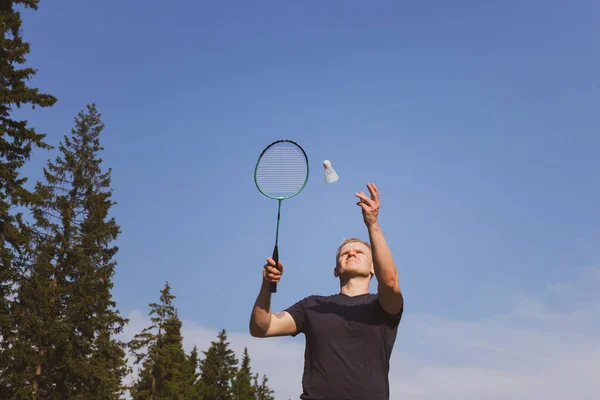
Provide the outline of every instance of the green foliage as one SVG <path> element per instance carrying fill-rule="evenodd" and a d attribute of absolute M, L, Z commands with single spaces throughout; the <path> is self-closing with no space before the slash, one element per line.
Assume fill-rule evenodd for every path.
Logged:
<path fill-rule="evenodd" d="M 0 10 L 0 235 L 0 335 L 3 339 L 0 343 L 0 398 L 7 398 L 10 378 L 7 369 L 11 362 L 7 353 L 8 345 L 7 339 L 19 334 L 13 329 L 12 316 L 9 310 L 14 293 L 14 289 L 19 271 L 19 267 L 30 240 L 30 233 L 23 221 L 22 210 L 34 203 L 34 196 L 25 186 L 27 179 L 20 174 L 20 170 L 29 159 L 34 148 L 46 149 L 50 147 L 44 140 L 46 135 L 38 133 L 24 120 L 17 120 L 11 117 L 13 109 L 28 104 L 34 107 L 50 107 L 56 102 L 56 98 L 48 94 L 40 93 L 38 89 L 26 85 L 37 72 L 31 68 L 22 68 L 30 51 L 29 43 L 23 40 L 21 33 L 21 14 L 13 9 L 12 5 L 8 9 Z M 12 2 L 36 10 L 38 0 L 12 1 Z"/>
<path fill-rule="evenodd" d="M 232 399 L 230 384 L 236 372 L 237 359 L 233 350 L 230 349 L 227 340 L 226 330 L 222 329 L 217 336 L 218 341 L 212 341 L 211 345 L 207 351 L 203 351 L 205 358 L 199 362 L 201 371 L 200 380 L 202 387 L 203 400 L 228 400 Z"/>
<path fill-rule="evenodd" d="M 177 311 L 171 302 L 175 298 L 167 281 L 163 290 L 161 290 L 160 303 L 150 303 L 150 312 L 152 324 L 134 337 L 129 346 L 135 356 L 135 363 L 142 365 L 138 380 L 134 384 L 130 393 L 134 399 L 175 400 L 188 400 L 193 392 L 193 377 L 196 372 L 192 365 L 197 365 L 197 353 L 188 357 L 182 348 L 181 323 L 177 315 Z"/>
<path fill-rule="evenodd" d="M 1 3 L 0 17 L 0 399 L 20 400 L 65 399 L 123 399 L 122 381 L 128 371 L 123 343 L 115 339 L 127 321 L 120 316 L 111 295 L 117 247 L 112 245 L 121 229 L 109 215 L 112 206 L 111 171 L 102 171 L 100 136 L 104 126 L 94 103 L 78 114 L 71 135 L 65 135 L 58 148 L 60 154 L 44 168 L 43 182 L 38 182 L 33 190 L 26 187 L 28 179 L 20 173 L 36 149 L 51 150 L 45 136 L 23 120 L 14 117 L 14 111 L 24 106 L 51 107 L 57 99 L 28 84 L 37 72 L 33 67 L 24 68 L 30 49 L 21 32 L 21 13 L 16 8 L 37 10 L 39 0 L 13 0 Z M 161 294 L 160 303 L 150 303 L 152 325 L 136 335 L 129 345 L 141 370 L 130 391 L 135 399 L 182 400 L 272 399 L 272 392 L 266 385 L 266 375 L 258 385 L 258 374 L 252 375 L 249 355 L 246 348 L 238 370 L 236 355 L 229 347 L 225 330 L 221 331 L 200 361 L 197 346 L 187 355 L 183 349 L 181 326 L 168 282 Z M 24 214 L 32 212 L 33 222 L 26 224 Z"/>
<path fill-rule="evenodd" d="M 171 294 L 171 289 L 168 282 L 161 292 L 161 302 L 150 304 L 152 325 L 142 330 L 129 344 L 137 364 L 142 364 L 137 380 L 132 386 L 130 392 L 133 399 L 148 400 L 178 399 L 193 400 L 274 400 L 273 392 L 267 385 L 268 380 L 265 375 L 259 384 L 257 374 L 253 375 L 251 369 L 251 361 L 248 349 L 244 348 L 243 356 L 239 368 L 237 368 L 238 361 L 234 351 L 230 349 L 225 330 L 221 330 L 206 351 L 202 351 L 205 359 L 199 360 L 197 347 L 195 345 L 188 356 L 182 348 L 181 323 L 177 317 L 177 311 L 171 301 L 176 297 Z"/>
<path fill-rule="evenodd" d="M 267 376 L 264 374 L 260 385 L 258 382 L 258 373 L 254 377 L 254 382 L 255 400 L 275 400 L 274 391 L 267 386 L 268 380 Z"/>
<path fill-rule="evenodd" d="M 99 138 L 104 126 L 94 104 L 78 114 L 70 136 L 65 136 L 59 147 L 60 155 L 44 169 L 45 182 L 37 182 L 35 189 L 37 200 L 33 206 L 34 224 L 25 262 L 18 265 L 22 272 L 17 279 L 16 297 L 9 308 L 16 333 L 6 338 L 7 385 L 26 399 L 29 393 L 36 398 L 52 398 L 63 396 L 74 399 L 118 399 L 122 393 L 121 381 L 127 372 L 124 344 L 114 338 L 122 329 L 126 321 L 118 315 L 111 297 L 112 281 L 115 265 L 113 258 L 118 249 L 110 245 L 118 237 L 119 229 L 114 219 L 108 216 L 111 206 L 110 171 L 102 172 L 99 154 L 103 149 Z"/>
<path fill-rule="evenodd" d="M 182 345 L 182 338 L 180 333 L 181 323 L 177 317 L 173 317 L 165 321 L 163 337 L 159 338 L 158 349 L 156 356 L 155 367 L 157 382 L 156 389 L 157 399 L 185 399 L 185 395 L 187 391 L 186 384 L 188 383 L 186 379 L 185 373 L 189 363 L 183 350 Z"/>
<path fill-rule="evenodd" d="M 251 360 L 246 347 L 244 351 L 241 364 L 232 382 L 231 392 L 232 394 L 232 399 L 237 400 L 255 400 L 255 389 L 252 384 L 252 380 L 253 376 L 251 370 Z"/>
<path fill-rule="evenodd" d="M 20 279 L 20 285 L 15 299 L 11 304 L 10 309 L 14 333 L 4 339 L 3 343 L 7 346 L 4 352 L 6 358 L 2 375 L 3 391 L 3 398 L 11 398 L 15 396 L 25 399 L 30 397 L 31 393 L 35 391 L 39 398 L 49 398 L 50 394 L 46 388 L 50 387 L 56 375 L 56 363 L 51 363 L 62 336 L 61 327 L 59 323 L 60 311 L 53 299 L 53 288 L 51 284 L 54 271 L 50 264 L 52 250 L 50 246 L 43 248 L 39 247 L 37 256 L 35 268 L 30 268 L 27 278 Z"/>
<path fill-rule="evenodd" d="M 197 383 L 200 375 L 198 371 L 199 363 L 199 356 L 197 346 L 194 346 L 188 357 L 188 363 L 184 367 L 184 375 L 186 390 L 186 400 L 202 400 L 201 393 L 201 386 Z"/>

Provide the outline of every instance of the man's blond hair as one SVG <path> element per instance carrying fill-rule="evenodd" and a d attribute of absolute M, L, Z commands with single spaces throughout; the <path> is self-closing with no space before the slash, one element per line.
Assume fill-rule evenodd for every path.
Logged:
<path fill-rule="evenodd" d="M 341 250 L 346 244 L 351 243 L 361 243 L 365 245 L 369 250 L 372 253 L 371 244 L 359 238 L 352 237 L 350 238 L 344 239 L 340 245 L 339 246 L 336 252 L 336 268 L 338 265 L 338 261 Z"/>

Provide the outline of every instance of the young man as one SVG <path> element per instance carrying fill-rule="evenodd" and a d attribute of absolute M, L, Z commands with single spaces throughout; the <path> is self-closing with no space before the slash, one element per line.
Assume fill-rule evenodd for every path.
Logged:
<path fill-rule="evenodd" d="M 305 361 L 302 384 L 303 392 L 300 398 L 304 400 L 389 400 L 389 363 L 404 305 L 399 283 L 398 273 L 392 256 L 378 222 L 380 197 L 375 184 L 367 184 L 370 198 L 362 192 L 356 194 L 369 235 L 370 244 L 354 238 L 345 240 L 336 253 L 336 264 L 333 275 L 340 280 L 340 293 L 329 296 L 309 296 L 277 314 L 271 313 L 269 283 L 280 281 L 284 269 L 281 261 L 276 265 L 269 257 L 263 271 L 262 287 L 253 308 L 249 326 L 251 335 L 255 337 L 268 337 L 288 335 L 295 336 L 299 333 L 304 333 L 306 338 Z M 374 274 L 378 283 L 376 295 L 368 293 L 369 283 Z"/>

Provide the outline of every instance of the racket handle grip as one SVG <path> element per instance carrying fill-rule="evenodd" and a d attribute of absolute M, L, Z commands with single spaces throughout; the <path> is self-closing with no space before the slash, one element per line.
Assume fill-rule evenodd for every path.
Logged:
<path fill-rule="evenodd" d="M 276 243 L 275 245 L 272 257 L 275 263 L 275 267 L 277 268 L 278 260 L 279 262 L 278 246 Z M 277 283 L 275 282 L 271 283 L 270 284 L 270 292 L 272 293 L 276 293 L 277 291 Z"/>

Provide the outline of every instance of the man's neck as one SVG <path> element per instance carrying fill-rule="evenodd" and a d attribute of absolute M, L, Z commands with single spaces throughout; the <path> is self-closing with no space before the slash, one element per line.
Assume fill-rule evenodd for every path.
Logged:
<path fill-rule="evenodd" d="M 369 286 L 370 278 L 355 277 L 357 278 L 352 278 L 346 281 L 341 283 L 340 293 L 351 297 L 369 293 Z"/>

